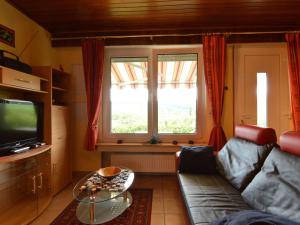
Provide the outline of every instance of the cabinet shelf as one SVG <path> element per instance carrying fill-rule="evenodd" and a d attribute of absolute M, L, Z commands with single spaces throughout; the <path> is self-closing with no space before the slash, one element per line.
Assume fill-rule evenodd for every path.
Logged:
<path fill-rule="evenodd" d="M 67 92 L 67 89 L 55 86 L 52 86 L 52 89 L 55 91 Z"/>
<path fill-rule="evenodd" d="M 32 89 L 23 87 L 17 86 L 6 84 L 0 83 L 0 87 L 1 87 L 9 89 L 13 89 L 21 91 L 32 92 L 45 94 L 49 93 L 47 91 L 39 90 Z"/>

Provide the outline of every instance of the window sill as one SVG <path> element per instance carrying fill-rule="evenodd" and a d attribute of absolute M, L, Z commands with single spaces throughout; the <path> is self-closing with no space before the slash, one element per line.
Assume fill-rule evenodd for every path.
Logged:
<path fill-rule="evenodd" d="M 181 146 L 192 146 L 207 145 L 207 143 L 194 143 L 193 145 L 185 143 L 179 143 L 175 145 L 171 143 L 160 143 L 156 144 L 142 143 L 120 143 L 122 144 L 114 143 L 97 143 L 96 146 L 97 146 L 97 150 L 103 152 L 135 152 L 156 153 L 170 153 L 175 152 L 179 150 Z"/>

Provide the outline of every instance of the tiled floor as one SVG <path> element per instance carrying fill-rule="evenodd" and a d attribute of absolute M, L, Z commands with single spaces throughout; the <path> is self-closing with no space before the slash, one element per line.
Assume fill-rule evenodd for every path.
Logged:
<path fill-rule="evenodd" d="M 134 183 L 132 187 L 139 188 L 151 188 L 154 190 L 153 197 L 152 206 L 151 225 L 188 225 L 188 220 L 186 215 L 185 208 L 181 195 L 177 181 L 176 175 L 137 175 Z M 45 225 L 50 224 L 53 219 L 73 200 L 72 193 L 72 189 L 75 184 L 71 184 L 61 192 L 55 197 L 50 205 L 36 220 L 31 223 L 31 225 Z"/>

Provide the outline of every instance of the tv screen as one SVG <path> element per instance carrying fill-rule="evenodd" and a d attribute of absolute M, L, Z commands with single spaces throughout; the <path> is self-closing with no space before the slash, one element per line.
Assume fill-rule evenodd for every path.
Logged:
<path fill-rule="evenodd" d="M 40 129 L 41 121 L 41 116 L 40 107 L 38 104 L 28 101 L 13 100 L 1 99 L 0 102 L 0 147 L 8 146 L 20 145 L 40 140 L 41 134 Z"/>

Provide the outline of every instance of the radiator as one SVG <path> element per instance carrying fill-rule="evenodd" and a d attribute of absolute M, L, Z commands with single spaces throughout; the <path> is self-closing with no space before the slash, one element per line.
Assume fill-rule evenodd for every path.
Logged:
<path fill-rule="evenodd" d="M 142 172 L 163 173 L 174 173 L 175 171 L 175 154 L 151 154 L 129 153 L 112 153 L 110 159 L 111 165 L 118 166 L 123 166 L 131 169 L 136 172 Z"/>

